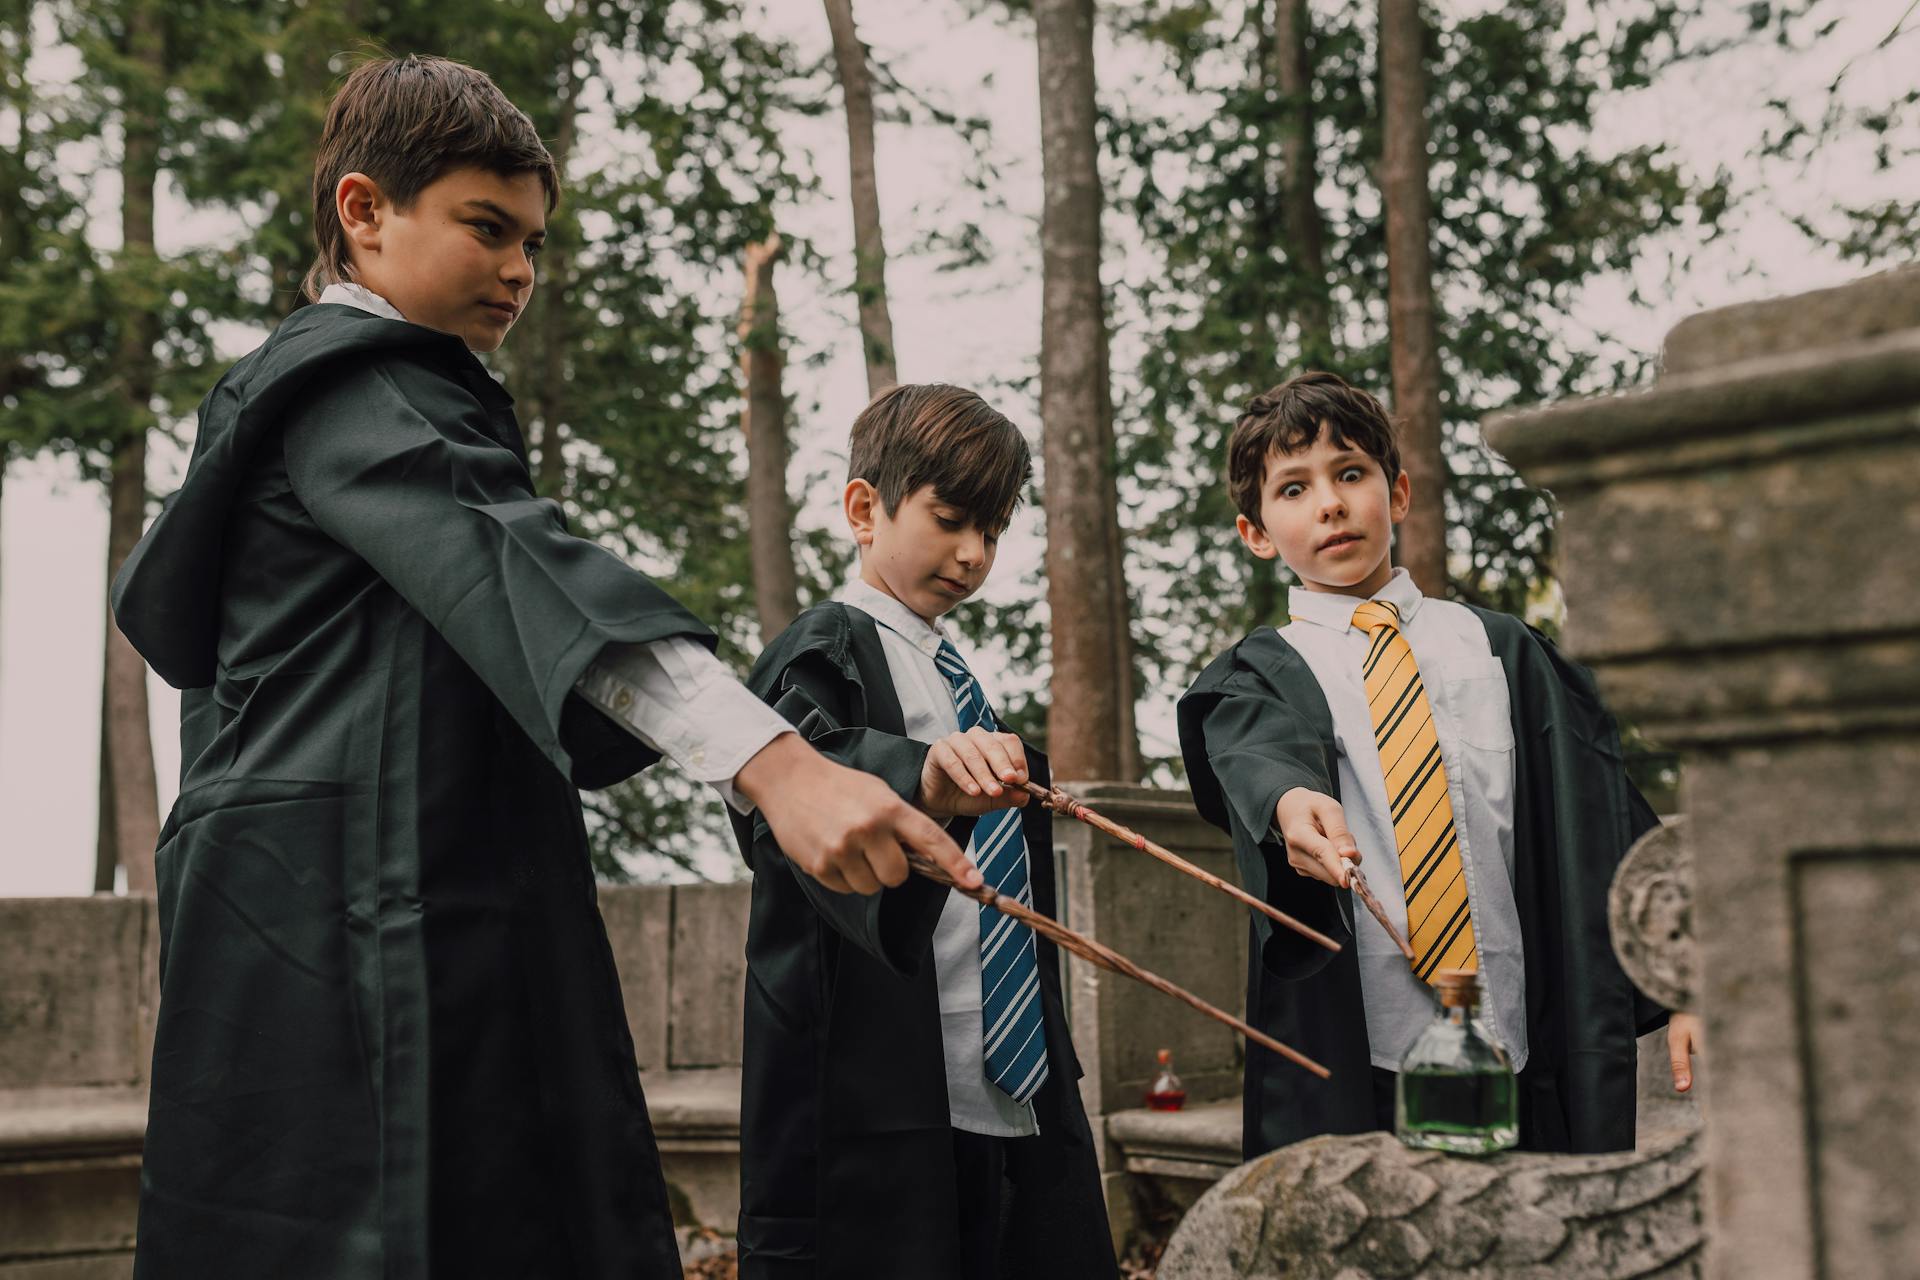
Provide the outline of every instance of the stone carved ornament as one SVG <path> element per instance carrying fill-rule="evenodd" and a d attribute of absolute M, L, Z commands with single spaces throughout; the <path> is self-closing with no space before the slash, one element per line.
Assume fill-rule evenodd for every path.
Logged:
<path fill-rule="evenodd" d="M 1478 1160 L 1408 1149 L 1387 1133 L 1329 1136 L 1294 1144 L 1240 1167 L 1207 1192 L 1185 1216 L 1159 1266 L 1159 1280 L 1368 1280 L 1372 1278 L 1586 1280 L 1699 1276 L 1704 1245 L 1699 1129 L 1688 1127 L 1652 1136 L 1635 1152 L 1596 1156 L 1514 1153 Z M 1692 1006 L 1697 972 L 1691 925 L 1692 873 L 1682 819 L 1643 836 L 1623 860 L 1610 893 L 1610 932 L 1627 975 L 1651 997 L 1675 1009 Z"/>
<path fill-rule="evenodd" d="M 1634 844 L 1620 863 L 1609 896 L 1609 928 L 1614 949 L 1628 977 L 1649 997 L 1669 1009 L 1695 1009 L 1698 989 L 1697 947 L 1692 929 L 1693 863 L 1685 817 L 1681 817 L 1651 831 Z"/>
<path fill-rule="evenodd" d="M 1172 1239 L 1156 1274 L 1163 1280 L 1361 1280 L 1408 1277 L 1454 1280 L 1491 1277 L 1585 1280 L 1698 1276 L 1703 1244 L 1698 1130 L 1672 1130 L 1636 1152 L 1597 1156 L 1510 1153 L 1491 1159 L 1470 1159 L 1405 1148 L 1390 1133 L 1320 1137 L 1289 1146 L 1234 1170 L 1196 1203 Z"/>

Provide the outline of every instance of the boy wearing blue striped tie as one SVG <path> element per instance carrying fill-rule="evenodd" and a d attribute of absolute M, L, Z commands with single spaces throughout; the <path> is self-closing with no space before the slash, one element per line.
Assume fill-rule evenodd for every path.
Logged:
<path fill-rule="evenodd" d="M 1244 1142 L 1248 1157 L 1320 1133 L 1392 1128 L 1394 1069 L 1434 1011 L 1433 978 L 1444 968 L 1478 971 L 1486 1029 L 1507 1048 L 1521 1085 L 1521 1144 L 1529 1149 L 1586 1152 L 1631 1149 L 1635 1138 L 1636 1039 L 1667 1016 L 1633 988 L 1613 957 L 1606 926 L 1607 887 L 1628 844 L 1658 821 L 1623 773 L 1618 733 L 1589 676 L 1516 617 L 1428 596 L 1390 559 L 1391 535 L 1413 500 L 1391 424 L 1379 401 L 1331 374 L 1314 371 L 1253 398 L 1229 439 L 1229 484 L 1240 538 L 1257 558 L 1282 560 L 1297 577 L 1285 626 L 1262 626 L 1214 660 L 1180 702 L 1182 752 L 1201 814 L 1232 834 L 1245 887 L 1347 944 L 1336 956 L 1256 917 L 1249 966 L 1248 1020 L 1334 1069 L 1331 1081 L 1317 1081 L 1251 1045 L 1245 1079 Z M 1369 885 L 1415 953 L 1411 962 L 1345 890 L 1351 864 L 1362 864 Z M 1698 1021 L 1677 1013 L 1668 1028 L 1675 1087 L 1688 1089 Z"/>
<path fill-rule="evenodd" d="M 747 1278 L 911 1276 L 923 1280 L 1116 1276 L 1092 1136 L 1075 1082 L 1080 1072 L 1066 1029 L 1055 948 L 1012 920 L 921 877 L 866 897 L 834 894 L 792 868 L 765 824 L 752 814 L 734 817 L 736 836 L 753 871 L 743 1052 L 741 1274 Z M 874 775 L 942 821 L 998 891 L 1055 915 L 1049 820 L 1018 784 L 1047 779 L 1045 758 L 998 728 L 988 696 L 942 617 L 982 586 L 1030 472 L 1029 450 L 1016 427 L 972 392 L 945 385 L 901 385 L 878 395 L 853 424 L 844 512 L 860 554 L 860 576 L 834 601 L 809 609 L 767 647 L 747 683 L 827 757 Z"/>

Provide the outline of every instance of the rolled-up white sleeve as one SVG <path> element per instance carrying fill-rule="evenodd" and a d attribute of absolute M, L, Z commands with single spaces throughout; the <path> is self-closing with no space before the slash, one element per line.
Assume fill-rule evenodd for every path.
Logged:
<path fill-rule="evenodd" d="M 747 690 L 707 648 L 681 636 L 647 644 L 610 644 L 603 649 L 574 687 L 583 698 L 675 763 L 691 778 L 713 787 L 730 807 L 744 814 L 753 808 L 736 790 L 733 783 L 741 768 L 774 738 L 794 728 Z"/>

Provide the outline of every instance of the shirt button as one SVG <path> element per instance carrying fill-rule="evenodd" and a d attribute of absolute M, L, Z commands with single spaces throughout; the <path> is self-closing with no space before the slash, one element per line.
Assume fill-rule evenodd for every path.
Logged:
<path fill-rule="evenodd" d="M 629 690 L 622 688 L 615 696 L 615 705 L 618 710 L 625 711 L 631 705 L 633 698 L 632 694 Z"/>
<path fill-rule="evenodd" d="M 703 766 L 706 760 L 706 753 L 704 749 L 696 747 L 692 751 L 689 758 L 692 764 L 696 766 Z"/>

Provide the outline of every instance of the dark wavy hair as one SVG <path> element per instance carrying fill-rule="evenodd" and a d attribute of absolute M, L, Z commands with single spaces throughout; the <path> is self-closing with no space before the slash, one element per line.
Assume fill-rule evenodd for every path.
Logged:
<path fill-rule="evenodd" d="M 1228 484 L 1230 496 L 1239 513 L 1261 528 L 1260 502 L 1267 461 L 1275 452 L 1285 455 L 1312 447 L 1324 426 L 1339 446 L 1357 449 L 1377 461 L 1391 484 L 1401 471 L 1399 444 L 1394 426 L 1379 400 L 1330 372 L 1308 371 L 1253 397 L 1234 425 L 1228 445 Z"/>

